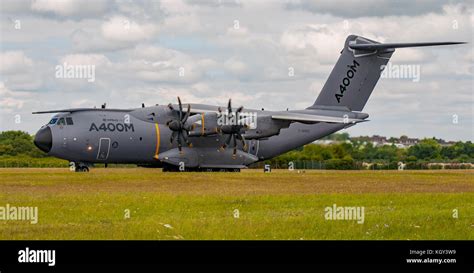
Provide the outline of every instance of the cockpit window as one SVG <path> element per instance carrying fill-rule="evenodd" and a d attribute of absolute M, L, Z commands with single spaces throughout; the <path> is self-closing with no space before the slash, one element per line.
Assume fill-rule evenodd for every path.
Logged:
<path fill-rule="evenodd" d="M 73 121 L 71 117 L 66 117 L 66 121 L 67 125 L 73 125 Z"/>
<path fill-rule="evenodd" d="M 60 125 L 66 125 L 64 118 L 60 118 L 57 124 Z"/>
<path fill-rule="evenodd" d="M 52 118 L 48 124 L 52 125 L 55 124 L 56 124 L 56 123 L 58 119 L 59 118 Z"/>

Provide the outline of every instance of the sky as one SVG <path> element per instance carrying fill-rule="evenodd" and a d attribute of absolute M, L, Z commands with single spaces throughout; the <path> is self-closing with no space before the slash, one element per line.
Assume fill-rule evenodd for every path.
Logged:
<path fill-rule="evenodd" d="M 474 140 L 474 57 L 473 42 L 474 18 L 472 1 L 389 1 L 383 0 L 349 1 L 326 0 L 318 1 L 294 0 L 283 1 L 241 0 L 175 0 L 165 1 L 97 0 L 1 0 L 0 6 L 0 130 L 22 130 L 33 134 L 50 119 L 51 115 L 31 115 L 32 111 L 81 107 L 98 107 L 105 102 L 109 108 L 133 108 L 148 105 L 175 103 L 177 95 L 185 102 L 225 105 L 230 97 L 235 106 L 242 105 L 246 108 L 273 110 L 303 109 L 313 104 L 337 59 L 347 36 L 354 33 L 379 42 L 465 41 L 470 44 L 442 47 L 397 49 L 391 60 L 391 69 L 410 68 L 420 73 L 400 77 L 393 73 L 379 80 L 363 112 L 368 113 L 370 121 L 359 124 L 344 131 L 354 136 L 375 134 L 387 136 L 434 137 L 450 140 Z M 77 76 L 70 78 L 58 76 L 58 70 L 68 66 L 94 68 L 94 77 Z"/>

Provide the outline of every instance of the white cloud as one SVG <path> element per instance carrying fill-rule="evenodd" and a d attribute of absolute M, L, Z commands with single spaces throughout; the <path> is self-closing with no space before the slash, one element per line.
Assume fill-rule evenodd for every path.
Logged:
<path fill-rule="evenodd" d="M 442 10 L 442 5 L 447 3 L 446 1 L 440 0 L 423 0 L 414 2 L 410 0 L 401 0 L 397 1 L 385 0 L 346 1 L 334 0 L 320 0 L 316 1 L 312 0 L 288 0 L 285 6 L 290 9 L 299 9 L 318 14 L 322 14 L 326 13 L 342 17 L 346 17 L 350 18 L 355 17 L 373 17 L 410 15 L 411 16 L 429 13 L 440 13 Z M 453 0 L 449 3 L 455 3 L 460 1 Z"/>
<path fill-rule="evenodd" d="M 6 52 L 0 52 L 0 73 L 9 74 L 14 74 L 24 72 L 30 69 L 33 65 L 33 61 L 29 58 L 21 51 L 8 51 Z"/>
<path fill-rule="evenodd" d="M 23 108 L 24 105 L 27 100 L 31 99 L 31 93 L 27 92 L 14 92 L 7 88 L 3 82 L 0 82 L 0 109 L 7 112 L 12 112 L 13 110 L 17 110 Z"/>
<path fill-rule="evenodd" d="M 111 63 L 109 59 L 105 56 L 101 54 L 68 54 L 70 55 L 63 56 L 60 61 L 60 65 L 64 63 L 66 63 L 69 65 L 92 65 L 99 66 L 110 65 Z"/>
<path fill-rule="evenodd" d="M 343 33 L 336 31 L 334 27 L 331 27 L 325 24 L 310 24 L 298 28 L 286 30 L 282 35 L 280 40 L 282 45 L 290 54 L 297 55 L 302 55 L 306 56 L 310 55 L 316 60 L 321 63 L 334 62 L 339 55 L 339 51 L 343 46 L 346 37 Z"/>
<path fill-rule="evenodd" d="M 127 17 L 119 16 L 115 16 L 106 22 L 101 26 L 102 33 L 105 38 L 113 41 L 124 42 L 135 42 L 144 40 L 152 38 L 157 28 L 152 24 L 148 24 L 146 23 L 142 24 L 138 23 L 132 19 Z"/>
<path fill-rule="evenodd" d="M 202 26 L 198 16 L 194 14 L 185 15 L 179 14 L 177 15 L 171 15 L 165 18 L 164 19 L 160 26 L 162 33 L 168 33 L 172 34 L 181 33 L 189 33 L 200 32 L 204 31 L 204 27 Z"/>
<path fill-rule="evenodd" d="M 31 0 L 5 0 L 3 1 L 2 2 L 1 7 L 4 12 L 15 13 L 19 13 L 29 11 L 31 6 Z"/>
<path fill-rule="evenodd" d="M 160 2 L 160 8 L 167 14 L 175 14 L 188 13 L 194 10 L 193 8 L 182 0 L 164 0 Z"/>
<path fill-rule="evenodd" d="M 106 11 L 110 7 L 109 4 L 112 1 L 106 0 L 63 0 L 59 1 L 55 0 L 33 0 L 30 8 L 34 11 L 44 13 L 52 13 L 61 16 L 65 17 L 74 16 L 96 16 Z"/>
<path fill-rule="evenodd" d="M 44 71 L 40 69 L 41 65 L 36 64 L 32 59 L 25 55 L 24 51 L 7 51 L 5 52 L 0 52 L 0 81 L 3 81 L 5 85 L 15 90 L 33 90 L 41 86 L 42 82 L 42 77 L 41 73 L 44 73 Z"/>
<path fill-rule="evenodd" d="M 241 61 L 236 59 L 237 58 L 231 58 L 226 61 L 224 65 L 229 71 L 236 74 L 237 75 L 241 75 L 246 73 L 247 72 L 248 72 L 246 64 Z"/>

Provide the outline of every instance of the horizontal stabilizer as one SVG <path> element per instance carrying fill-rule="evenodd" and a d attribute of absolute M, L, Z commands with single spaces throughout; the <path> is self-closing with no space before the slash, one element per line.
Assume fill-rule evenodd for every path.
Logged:
<path fill-rule="evenodd" d="M 418 47 L 435 46 L 448 45 L 465 44 L 465 42 L 434 42 L 412 43 L 369 43 L 365 44 L 357 43 L 353 42 L 355 43 L 349 43 L 349 47 L 352 49 L 357 50 L 364 50 L 369 51 L 378 50 L 393 49 L 397 48 Z"/>

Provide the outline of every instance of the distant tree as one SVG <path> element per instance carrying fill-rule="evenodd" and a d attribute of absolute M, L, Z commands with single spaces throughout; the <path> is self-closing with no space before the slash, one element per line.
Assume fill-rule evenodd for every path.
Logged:
<path fill-rule="evenodd" d="M 330 148 L 332 153 L 334 157 L 335 158 L 340 159 L 344 158 L 348 154 L 343 145 L 338 144 L 336 145 L 331 145 Z"/>
<path fill-rule="evenodd" d="M 411 162 L 415 162 L 419 159 L 415 156 L 413 155 L 409 155 L 411 156 L 407 156 L 406 161 Z"/>
<path fill-rule="evenodd" d="M 469 156 L 470 158 L 474 158 L 474 143 L 470 142 L 472 141 L 468 141 L 464 143 L 463 144 L 463 154 L 465 154 Z"/>
<path fill-rule="evenodd" d="M 446 146 L 442 147 L 440 153 L 442 157 L 442 158 L 451 160 L 455 158 L 456 158 L 457 154 L 454 145 L 452 146 Z"/>
<path fill-rule="evenodd" d="M 461 155 L 454 160 L 461 163 L 467 163 L 471 161 L 471 159 L 467 154 L 463 154 Z"/>
<path fill-rule="evenodd" d="M 408 150 L 408 154 L 411 155 L 415 156 L 419 159 L 429 160 L 432 159 L 436 159 L 441 158 L 441 147 L 439 143 L 435 140 L 433 139 L 424 139 L 419 142 L 419 143 L 415 145 L 410 147 Z"/>
<path fill-rule="evenodd" d="M 0 133 L 0 156 L 3 155 L 13 156 L 20 155 L 27 155 L 35 157 L 43 157 L 47 155 L 38 149 L 33 143 L 33 137 L 26 132 L 20 131 L 5 131 Z"/>
<path fill-rule="evenodd" d="M 394 161 L 397 160 L 397 148 L 393 145 L 384 145 L 384 146 L 377 148 L 375 152 L 375 156 L 373 156 L 377 159 L 381 159 L 390 161 Z"/>
<path fill-rule="evenodd" d="M 344 141 L 350 140 L 350 135 L 346 132 L 342 133 L 334 133 L 329 135 L 322 138 L 320 139 L 325 140 Z"/>
<path fill-rule="evenodd" d="M 364 155 L 365 159 L 370 161 L 376 158 L 376 156 L 377 148 L 370 142 L 368 142 L 364 147 L 362 151 Z"/>
<path fill-rule="evenodd" d="M 0 144 L 0 155 L 13 155 L 14 149 L 14 147 L 12 145 L 8 144 Z"/>

